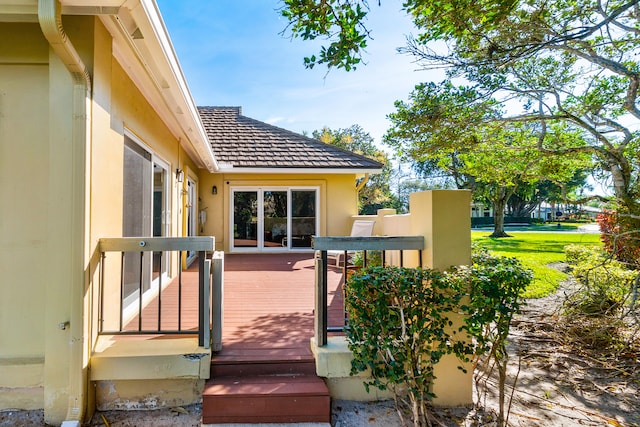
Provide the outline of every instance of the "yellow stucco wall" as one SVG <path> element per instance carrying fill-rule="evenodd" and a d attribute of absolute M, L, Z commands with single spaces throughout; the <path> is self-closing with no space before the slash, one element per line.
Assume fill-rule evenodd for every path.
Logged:
<path fill-rule="evenodd" d="M 48 63 L 48 46 L 37 25 L 0 23 L 0 40 L 25 39 L 25 44 L 0 43 L 0 199 L 0 282 L 0 409 L 10 407 L 12 401 L 18 401 L 18 407 L 39 408 L 44 407 L 44 391 L 42 384 L 44 376 L 45 320 L 46 283 L 51 277 L 47 267 L 50 246 L 48 241 L 49 193 L 57 190 L 48 180 L 50 173 L 48 127 L 49 102 L 48 89 L 49 70 Z"/>
<path fill-rule="evenodd" d="M 121 66 L 112 56 L 110 36 L 100 24 L 96 31 L 96 54 L 95 59 L 91 162 L 92 167 L 91 180 L 92 193 L 90 214 L 91 222 L 91 253 L 95 260 L 99 238 L 121 237 L 123 232 L 123 159 L 125 134 L 144 145 L 146 150 L 150 151 L 154 158 L 167 164 L 170 182 L 169 189 L 169 236 L 182 236 L 182 184 L 175 182 L 175 169 L 195 168 L 193 162 L 185 153 L 179 142 L 144 98 Z M 105 276 L 118 279 L 120 266 L 118 262 L 109 262 Z M 117 287 L 112 287 L 110 292 L 106 294 L 106 304 L 116 304 L 119 296 Z M 117 317 L 111 317 L 104 326 L 108 328 L 114 328 Z"/>
<path fill-rule="evenodd" d="M 0 39 L 6 40 L 14 34 L 34 41 L 22 49 L 14 44 L 0 43 L 0 196 L 3 201 L 0 205 L 0 268 L 2 272 L 0 294 L 0 357 L 39 356 L 44 352 L 42 327 L 44 308 L 44 296 L 42 291 L 46 276 L 46 269 L 42 262 L 47 257 L 47 243 L 45 237 L 47 230 L 47 177 L 49 172 L 47 127 L 48 119 L 48 51 L 46 43 L 37 33 L 38 26 L 0 24 Z M 20 325 L 13 321 L 16 313 L 31 311 L 33 307 L 36 316 L 24 317 Z M 33 337 L 26 341 L 25 336 Z"/>
<path fill-rule="evenodd" d="M 202 234 L 215 236 L 217 250 L 229 251 L 230 217 L 230 187 L 318 187 L 320 195 L 320 235 L 348 235 L 351 228 L 351 217 L 357 213 L 357 198 L 354 175 L 324 174 L 227 174 L 210 174 L 203 171 L 200 175 L 199 187 L 200 209 L 206 209 L 207 215 L 207 221 L 202 230 Z M 212 194 L 212 186 L 216 186 L 217 194 Z"/>

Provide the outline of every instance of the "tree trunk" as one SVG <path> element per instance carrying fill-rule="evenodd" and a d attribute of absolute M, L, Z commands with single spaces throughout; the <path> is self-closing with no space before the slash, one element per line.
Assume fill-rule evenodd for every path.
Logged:
<path fill-rule="evenodd" d="M 512 237 L 504 231 L 504 214 L 506 203 L 508 199 L 510 194 L 509 195 L 505 188 L 501 188 L 498 193 L 500 193 L 492 200 L 494 212 L 494 231 L 489 237 L 497 238 Z"/>

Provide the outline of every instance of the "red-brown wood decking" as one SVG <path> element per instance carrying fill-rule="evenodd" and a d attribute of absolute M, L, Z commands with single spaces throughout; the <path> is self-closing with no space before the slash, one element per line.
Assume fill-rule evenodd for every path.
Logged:
<path fill-rule="evenodd" d="M 203 423 L 312 422 L 330 422 L 330 399 L 326 385 L 315 374 L 315 363 L 310 348 L 310 339 L 313 335 L 315 279 L 313 254 L 227 254 L 225 258 L 223 349 L 212 357 L 212 377 L 206 384 L 203 399 Z M 331 286 L 328 297 L 330 303 L 332 324 L 341 325 L 344 319 L 340 284 L 342 276 L 338 269 L 327 272 Z"/>
<path fill-rule="evenodd" d="M 249 356 L 269 360 L 275 356 L 301 357 L 310 355 L 309 341 L 313 334 L 314 315 L 315 273 L 313 255 L 309 254 L 225 254 L 223 351 L 216 358 L 245 357 Z M 331 286 L 328 297 L 329 305 L 332 309 L 332 324 L 341 325 L 342 296 L 339 285 L 342 275 L 340 269 L 330 269 L 328 273 Z"/>

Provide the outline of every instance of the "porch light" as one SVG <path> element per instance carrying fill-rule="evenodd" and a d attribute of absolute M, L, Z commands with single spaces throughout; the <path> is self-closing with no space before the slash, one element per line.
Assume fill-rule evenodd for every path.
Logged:
<path fill-rule="evenodd" d="M 214 185 L 212 188 L 212 193 L 213 195 L 217 195 L 218 191 L 217 186 Z"/>
<path fill-rule="evenodd" d="M 179 169 L 176 169 L 176 179 L 178 183 L 182 183 L 183 181 L 184 175 L 183 170 Z"/>

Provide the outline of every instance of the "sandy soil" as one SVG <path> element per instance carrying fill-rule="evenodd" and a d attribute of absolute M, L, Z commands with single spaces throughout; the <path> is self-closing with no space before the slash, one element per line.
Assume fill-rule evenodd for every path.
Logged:
<path fill-rule="evenodd" d="M 566 293 L 571 291 L 572 282 L 566 282 L 556 294 L 542 299 L 529 300 L 522 313 L 514 321 L 510 338 L 509 385 L 517 379 L 515 390 L 508 386 L 508 394 L 512 394 L 508 425 L 516 427 L 582 427 L 587 426 L 640 427 L 640 357 L 637 353 L 620 355 L 616 359 L 600 352 L 579 347 L 568 334 L 558 309 Z M 200 425 L 201 413 L 200 404 L 181 408 L 128 412 L 112 411 L 96 414 L 88 426 L 108 426 L 115 427 L 148 426 L 167 426 L 188 427 Z M 332 426 L 339 427 L 378 426 L 383 427 L 401 426 L 392 402 L 366 403 L 336 400 L 332 404 Z M 476 408 L 438 408 L 433 411 L 438 420 L 434 425 L 451 426 L 495 426 L 497 405 L 497 377 L 493 375 L 484 381 L 487 393 L 477 399 Z M 1 411 L 0 426 L 44 426 L 42 411 Z"/>

